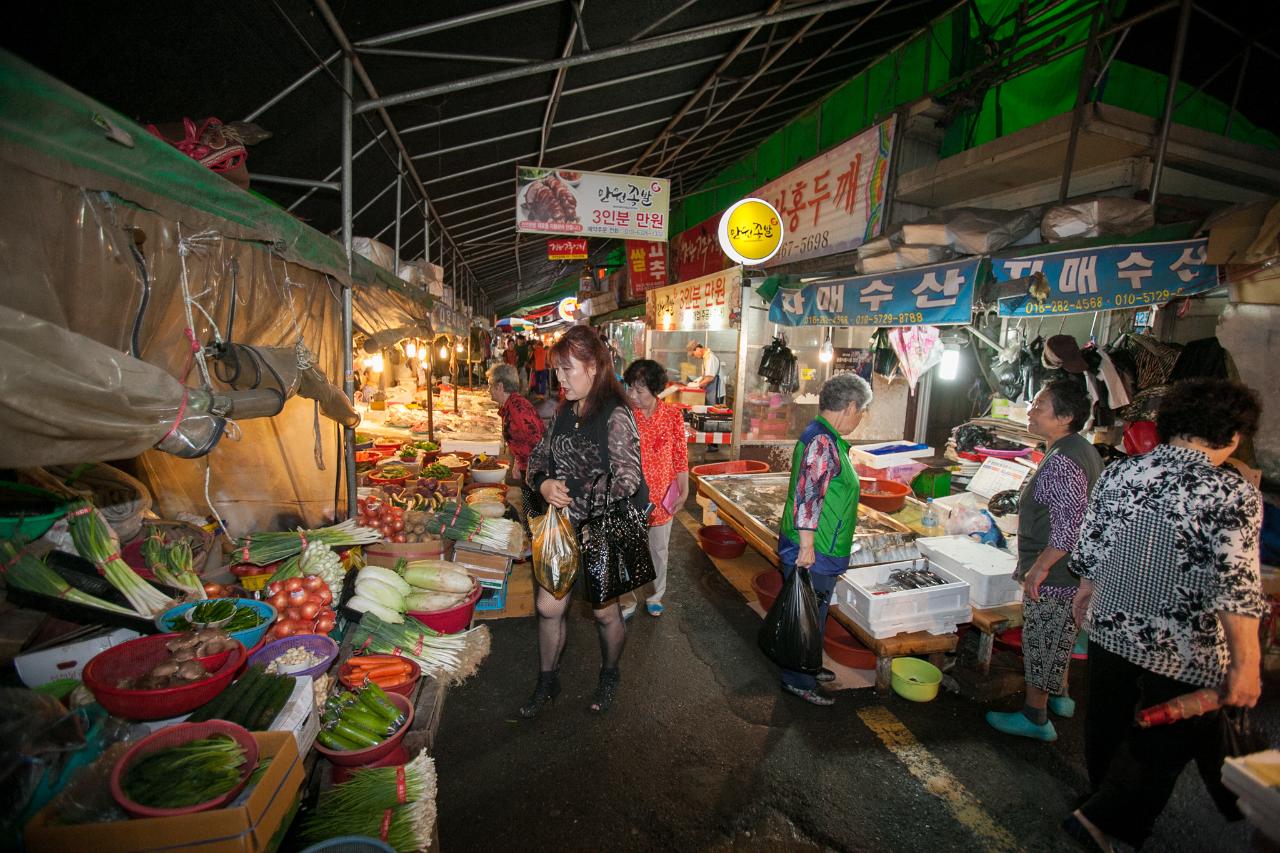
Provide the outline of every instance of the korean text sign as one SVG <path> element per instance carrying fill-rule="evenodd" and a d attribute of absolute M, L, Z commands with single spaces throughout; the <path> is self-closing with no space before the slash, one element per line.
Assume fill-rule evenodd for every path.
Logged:
<path fill-rule="evenodd" d="M 885 326 L 936 325 L 967 323 L 970 319 L 975 280 L 980 268 L 981 258 L 969 258 L 963 260 L 882 274 L 874 274 L 811 284 L 797 290 L 778 290 L 769 308 L 769 321 L 788 326 Z"/>
<path fill-rule="evenodd" d="M 717 234 L 721 214 L 717 213 L 703 222 L 684 231 L 674 237 L 671 244 L 672 265 L 675 269 L 677 280 L 686 281 L 712 274 L 733 265 L 732 261 L 725 255 L 720 246 Z"/>
<path fill-rule="evenodd" d="M 668 281 L 668 264 L 667 247 L 666 243 L 634 240 L 627 240 L 625 244 L 626 258 L 626 270 L 628 285 L 628 298 L 635 300 L 642 298 L 649 290 L 667 285 Z"/>
<path fill-rule="evenodd" d="M 741 317 L 741 268 L 734 267 L 712 275 L 649 291 L 646 295 L 646 320 L 649 328 L 658 331 L 696 331 L 733 328 Z"/>
<path fill-rule="evenodd" d="M 666 241 L 669 216 L 670 186 L 667 179 L 519 166 L 517 170 L 516 232 L 611 237 Z"/>
<path fill-rule="evenodd" d="M 752 195 L 770 202 L 781 215 L 786 235 L 776 255 L 764 265 L 769 267 L 809 258 L 850 251 L 879 234 L 882 228 L 895 120 L 891 119 L 814 158 L 755 191 Z"/>
<path fill-rule="evenodd" d="M 547 250 L 548 260 L 586 260 L 589 256 L 587 238 L 561 238 L 547 240 Z"/>
<path fill-rule="evenodd" d="M 1015 258 L 991 258 L 992 275 L 1000 283 L 1042 274 L 1050 289 L 1043 302 L 1028 295 L 1000 298 L 999 316 L 1041 316 L 1157 305 L 1178 297 L 1204 292 L 1218 285 L 1217 266 L 1206 263 L 1207 239 L 1098 247 L 1024 256 Z"/>

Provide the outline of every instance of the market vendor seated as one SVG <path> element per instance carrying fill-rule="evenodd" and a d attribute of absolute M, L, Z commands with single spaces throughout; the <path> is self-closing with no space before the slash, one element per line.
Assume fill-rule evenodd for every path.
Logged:
<path fill-rule="evenodd" d="M 826 381 L 819 392 L 819 415 L 807 426 L 793 450 L 790 485 L 781 520 L 777 552 L 782 572 L 786 578 L 798 567 L 808 567 L 819 607 L 818 622 L 820 632 L 824 630 L 831 596 L 839 576 L 848 570 L 858 512 L 859 481 L 849 456 L 850 446 L 844 437 L 856 428 L 871 401 L 873 392 L 867 382 L 855 374 L 842 372 Z M 835 674 L 825 668 L 815 675 L 783 669 L 782 689 L 820 707 L 832 705 L 834 700 L 816 691 L 817 682 L 833 681 Z"/>

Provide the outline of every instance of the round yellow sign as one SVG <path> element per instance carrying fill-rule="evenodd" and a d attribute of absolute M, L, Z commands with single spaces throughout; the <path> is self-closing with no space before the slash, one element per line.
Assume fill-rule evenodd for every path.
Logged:
<path fill-rule="evenodd" d="M 783 238 L 783 225 L 779 214 L 771 204 L 758 198 L 747 198 L 732 205 L 721 218 L 718 231 L 720 245 L 727 256 L 738 263 L 749 265 L 761 264 L 774 256 L 779 249 Z"/>

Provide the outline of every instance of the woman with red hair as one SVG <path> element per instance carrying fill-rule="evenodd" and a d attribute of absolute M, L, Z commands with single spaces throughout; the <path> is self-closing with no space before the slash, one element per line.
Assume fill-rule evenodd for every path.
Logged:
<path fill-rule="evenodd" d="M 527 483 L 549 504 L 567 510 L 576 531 L 585 520 L 601 515 L 608 500 L 627 498 L 646 511 L 649 501 L 641 466 L 639 432 L 623 391 L 614 373 L 611 354 L 599 336 L 587 326 L 573 326 L 551 347 L 551 358 L 565 397 L 551 426 L 530 456 Z M 566 634 L 565 622 L 572 595 L 558 599 L 539 586 L 536 591 L 540 672 L 535 690 L 527 703 L 518 710 L 522 717 L 534 717 L 560 693 L 558 670 Z M 603 658 L 599 681 L 590 709 L 594 713 L 605 713 L 613 700 L 620 681 L 619 662 L 625 640 L 625 626 L 617 597 L 593 609 Z"/>

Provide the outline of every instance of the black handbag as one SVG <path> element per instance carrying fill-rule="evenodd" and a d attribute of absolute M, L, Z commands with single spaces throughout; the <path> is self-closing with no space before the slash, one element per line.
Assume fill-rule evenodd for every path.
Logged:
<path fill-rule="evenodd" d="M 613 499 L 607 497 L 612 479 L 611 473 L 606 479 L 604 512 L 585 521 L 580 526 L 581 569 L 586 583 L 587 596 L 592 604 L 599 605 L 654 581 L 656 576 L 648 543 L 647 514 L 637 507 L 630 496 Z M 599 475 L 592 485 L 593 492 L 600 480 Z"/>

